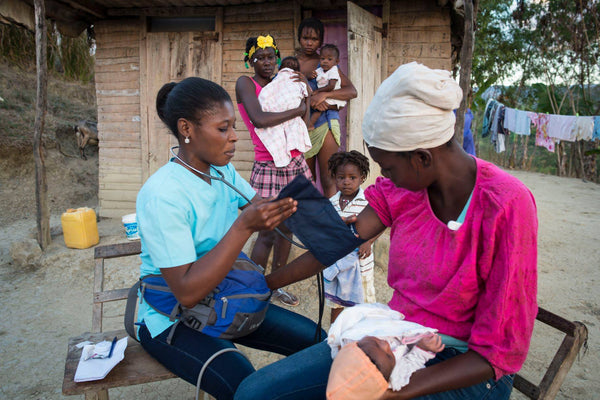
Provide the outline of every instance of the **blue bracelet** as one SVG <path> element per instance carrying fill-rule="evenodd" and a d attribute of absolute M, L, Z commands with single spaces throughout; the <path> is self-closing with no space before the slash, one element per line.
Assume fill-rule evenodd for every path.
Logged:
<path fill-rule="evenodd" d="M 351 231 L 355 236 L 355 237 L 360 238 L 360 237 L 356 229 L 355 223 L 352 223 L 348 225 Z"/>

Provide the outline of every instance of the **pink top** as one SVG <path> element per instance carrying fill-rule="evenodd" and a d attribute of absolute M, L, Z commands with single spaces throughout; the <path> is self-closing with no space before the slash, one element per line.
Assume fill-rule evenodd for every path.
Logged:
<path fill-rule="evenodd" d="M 273 158 L 260 139 L 256 134 L 254 126 L 247 113 L 243 104 L 238 102 L 238 108 L 243 121 L 247 128 L 250 134 L 254 147 L 255 157 L 255 161 L 273 161 Z M 258 99 L 258 96 L 262 90 L 262 88 L 254 79 L 250 78 L 255 85 L 255 93 Z M 303 153 L 297 150 L 291 150 L 291 157 L 293 158 Z"/>
<path fill-rule="evenodd" d="M 520 181 L 488 162 L 477 159 L 477 175 L 471 201 L 463 225 L 456 231 L 450 230 L 432 211 L 426 190 L 412 192 L 396 187 L 389 179 L 380 178 L 364 192 L 370 204 L 384 224 L 391 228 L 391 243 L 389 257 L 388 283 L 394 291 L 389 307 L 405 314 L 408 320 L 437 329 L 442 333 L 468 342 L 469 348 L 483 356 L 494 368 L 496 378 L 519 371 L 526 358 L 537 311 L 537 219 L 535 201 L 531 193 Z"/>

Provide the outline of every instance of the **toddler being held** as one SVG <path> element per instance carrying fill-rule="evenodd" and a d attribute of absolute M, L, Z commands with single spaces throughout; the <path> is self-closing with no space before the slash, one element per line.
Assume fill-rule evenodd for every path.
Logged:
<path fill-rule="evenodd" d="M 341 88 L 341 80 L 338 67 L 339 61 L 339 49 L 334 44 L 325 44 L 320 51 L 320 65 L 316 70 L 316 76 L 317 88 L 313 93 L 324 92 L 330 92 Z M 328 99 L 324 101 L 334 110 L 338 110 L 345 106 L 347 102 L 342 100 Z M 321 115 L 320 111 L 313 109 L 311 113 L 309 129 L 313 129 L 318 120 Z"/>

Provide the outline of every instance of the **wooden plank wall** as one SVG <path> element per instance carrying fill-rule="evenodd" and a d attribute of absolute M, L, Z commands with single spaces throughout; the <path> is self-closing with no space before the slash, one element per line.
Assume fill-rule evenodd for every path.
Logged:
<path fill-rule="evenodd" d="M 142 183 L 141 170 L 140 119 L 140 74 L 139 35 L 140 23 L 138 19 L 131 20 L 110 20 L 98 22 L 95 26 L 97 46 L 95 68 L 96 90 L 98 113 L 99 155 L 99 214 L 103 217 L 118 217 L 135 211 L 135 200 Z"/>
<path fill-rule="evenodd" d="M 253 76 L 253 69 L 246 69 L 243 61 L 246 41 L 250 37 L 255 37 L 260 35 L 269 34 L 274 37 L 282 57 L 294 55 L 294 34 L 296 27 L 294 20 L 294 1 L 280 1 L 275 3 L 256 5 L 229 7 L 224 7 L 223 30 L 222 85 L 232 97 L 236 112 L 236 131 L 239 137 L 236 147 L 236 153 L 233 163 L 242 177 L 249 180 L 254 158 L 253 146 L 248 132 L 237 109 L 237 104 L 235 94 L 235 84 L 238 78 L 243 75 Z"/>
<path fill-rule="evenodd" d="M 394 72 L 397 67 L 408 62 L 417 61 L 431 68 L 451 70 L 451 22 L 449 9 L 438 7 L 435 0 L 414 1 L 410 0 L 392 0 L 390 10 L 390 26 L 387 39 L 385 43 L 386 48 L 384 52 L 387 56 L 387 73 L 384 78 Z"/>

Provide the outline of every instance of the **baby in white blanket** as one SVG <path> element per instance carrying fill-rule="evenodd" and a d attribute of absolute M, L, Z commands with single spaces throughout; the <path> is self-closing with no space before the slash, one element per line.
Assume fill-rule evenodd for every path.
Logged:
<path fill-rule="evenodd" d="M 336 399 L 347 398 L 347 393 L 342 395 L 343 387 L 349 388 L 348 381 L 341 385 L 340 375 L 344 375 L 344 366 L 336 365 L 336 356 L 347 345 L 355 342 L 389 383 L 388 387 L 395 391 L 399 390 L 408 383 L 412 373 L 419 369 L 424 368 L 426 362 L 435 357 L 435 353 L 442 351 L 444 347 L 436 330 L 404 320 L 404 316 L 400 313 L 391 309 L 385 305 L 377 303 L 373 304 L 361 304 L 345 309 L 331 326 L 327 341 L 331 349 L 334 361 L 331 369 L 327 391 L 328 399 Z"/>

